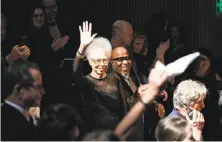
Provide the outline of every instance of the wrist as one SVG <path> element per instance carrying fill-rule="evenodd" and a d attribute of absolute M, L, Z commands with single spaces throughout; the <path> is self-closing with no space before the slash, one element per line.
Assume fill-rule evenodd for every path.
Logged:
<path fill-rule="evenodd" d="M 57 24 L 55 19 L 51 19 L 53 20 L 48 21 L 48 25 L 51 26 L 55 26 Z"/>
<path fill-rule="evenodd" d="M 141 98 L 141 99 L 144 103 L 148 104 L 152 103 L 152 102 L 155 98 L 158 93 L 159 89 L 158 91 L 158 87 L 156 87 L 153 85 L 149 85 L 148 89 L 147 90 L 146 94 L 144 94 Z"/>
<path fill-rule="evenodd" d="M 80 44 L 79 48 L 77 52 L 78 52 L 84 56 L 84 53 L 86 45 L 82 44 Z"/>
<path fill-rule="evenodd" d="M 13 58 L 10 54 L 6 56 L 5 59 L 8 64 L 10 64 L 16 59 L 13 59 Z"/>
<path fill-rule="evenodd" d="M 164 55 L 157 55 L 156 58 L 158 60 L 160 60 L 164 58 Z"/>
<path fill-rule="evenodd" d="M 84 59 L 84 55 L 78 51 L 77 50 L 76 55 L 77 57 L 81 59 Z"/>
<path fill-rule="evenodd" d="M 156 85 L 151 82 L 150 81 L 148 89 L 154 93 L 155 92 L 157 92 L 158 94 L 159 90 L 159 86 Z"/>
<path fill-rule="evenodd" d="M 202 131 L 198 130 L 193 130 L 193 136 L 196 141 L 202 141 Z"/>

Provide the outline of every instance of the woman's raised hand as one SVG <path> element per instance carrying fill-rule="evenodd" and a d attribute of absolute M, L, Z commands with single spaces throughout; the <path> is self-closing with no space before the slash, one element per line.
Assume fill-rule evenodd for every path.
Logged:
<path fill-rule="evenodd" d="M 88 25 L 88 21 L 84 21 L 86 22 L 83 22 L 82 28 L 80 25 L 79 27 L 80 35 L 80 39 L 81 45 L 85 47 L 86 46 L 91 43 L 91 42 L 97 34 L 98 33 L 96 33 L 92 35 L 91 36 L 92 29 L 92 25 L 90 22 Z"/>

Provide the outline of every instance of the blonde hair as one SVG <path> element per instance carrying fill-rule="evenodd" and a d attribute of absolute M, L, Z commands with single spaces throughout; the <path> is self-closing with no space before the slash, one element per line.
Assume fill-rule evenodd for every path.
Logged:
<path fill-rule="evenodd" d="M 159 141 L 185 141 L 192 140 L 192 130 L 191 126 L 190 126 L 188 121 L 182 118 L 178 117 L 166 117 L 162 119 L 158 122 L 155 132 L 155 136 L 158 142 Z"/>
<path fill-rule="evenodd" d="M 173 102 L 174 108 L 183 108 L 185 104 L 187 106 L 194 102 L 196 102 L 202 98 L 205 98 L 207 93 L 207 91 L 206 86 L 202 83 L 196 81 L 190 80 L 186 80 L 179 83 L 179 84 L 175 90 L 173 96 Z"/>
<path fill-rule="evenodd" d="M 111 44 L 108 39 L 107 39 L 103 37 L 96 37 L 98 38 L 94 38 L 93 40 L 88 46 L 85 52 L 86 57 L 88 60 L 92 58 L 91 57 L 95 52 L 93 51 L 97 50 L 101 50 L 104 51 L 109 58 L 111 57 L 112 48 Z"/>

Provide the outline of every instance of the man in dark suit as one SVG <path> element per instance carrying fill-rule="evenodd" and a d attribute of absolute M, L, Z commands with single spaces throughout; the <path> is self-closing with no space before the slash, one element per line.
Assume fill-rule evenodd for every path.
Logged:
<path fill-rule="evenodd" d="M 112 54 L 112 65 L 114 70 L 116 74 L 116 77 L 119 78 L 122 84 L 124 92 L 124 94 L 126 97 L 126 101 L 130 109 L 135 103 L 136 103 L 139 97 L 137 91 L 138 87 L 143 84 L 146 84 L 147 82 L 147 78 L 142 74 L 134 71 L 136 70 L 131 68 L 133 68 L 132 63 L 133 62 L 126 48 L 122 47 L 117 47 L 113 49 Z M 163 105 L 160 104 L 155 101 L 154 102 L 152 107 L 154 112 L 145 113 L 148 114 L 149 114 L 149 118 L 151 118 L 152 120 L 148 119 L 150 120 L 149 121 L 155 122 L 153 120 L 154 119 L 158 120 L 159 119 L 155 110 L 156 108 L 158 112 L 158 113 L 162 112 L 163 114 L 161 115 L 164 115 L 165 111 Z M 143 131 L 143 130 L 142 126 L 138 124 L 136 129 L 138 129 L 133 133 L 137 133 L 138 136 L 136 136 L 141 138 Z M 136 139 L 139 140 L 144 140 L 142 139 Z M 153 126 L 154 128 L 155 130 L 155 126 Z M 146 130 L 149 131 L 151 130 Z"/>
<path fill-rule="evenodd" d="M 37 136 L 36 129 L 32 121 L 32 119 L 29 113 L 29 109 L 32 107 L 39 107 L 41 102 L 42 94 L 43 92 L 41 84 L 41 73 L 36 65 L 27 61 L 17 61 L 8 67 L 7 71 L 4 73 L 3 80 L 3 86 L 4 90 L 3 93 L 9 95 L 5 101 L 2 105 L 1 109 L 2 117 L 1 116 L 2 129 L 1 136 L 3 141 L 31 141 L 36 140 Z"/>

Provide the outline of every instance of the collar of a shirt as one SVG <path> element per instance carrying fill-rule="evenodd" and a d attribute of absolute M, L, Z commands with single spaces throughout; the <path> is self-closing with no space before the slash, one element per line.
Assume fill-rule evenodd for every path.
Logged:
<path fill-rule="evenodd" d="M 5 99 L 5 103 L 9 105 L 17 110 L 24 115 L 25 110 L 23 110 L 25 109 L 20 106 L 10 101 L 6 100 Z"/>

